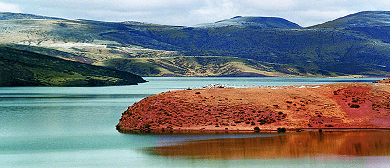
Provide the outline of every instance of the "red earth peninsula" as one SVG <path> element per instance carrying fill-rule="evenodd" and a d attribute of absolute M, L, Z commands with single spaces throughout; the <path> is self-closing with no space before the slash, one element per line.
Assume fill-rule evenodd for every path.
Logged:
<path fill-rule="evenodd" d="M 380 81 L 376 81 L 373 83 L 390 83 L 390 78 L 386 78 L 388 79 L 378 80 Z"/>
<path fill-rule="evenodd" d="M 118 131 L 123 133 L 154 132 L 158 133 L 167 132 L 242 132 L 249 131 L 253 132 L 270 131 L 290 131 L 328 129 L 390 129 L 390 84 L 382 83 L 347 83 L 343 84 L 310 85 L 269 87 L 237 88 L 215 88 L 171 91 L 148 97 L 132 105 L 125 111 L 116 127 Z"/>

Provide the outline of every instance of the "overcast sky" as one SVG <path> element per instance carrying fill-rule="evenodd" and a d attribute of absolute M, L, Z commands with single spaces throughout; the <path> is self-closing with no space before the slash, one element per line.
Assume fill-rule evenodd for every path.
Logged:
<path fill-rule="evenodd" d="M 170 25 L 190 26 L 202 23 L 208 23 L 230 18 L 236 16 L 266 16 L 281 17 L 298 24 L 302 26 L 309 26 L 336 19 L 343 16 L 361 11 L 384 10 L 390 10 L 390 0 L 0 0 L 0 12 L 16 12 L 58 17 L 69 19 L 85 19 L 105 21 L 136 21 Z"/>

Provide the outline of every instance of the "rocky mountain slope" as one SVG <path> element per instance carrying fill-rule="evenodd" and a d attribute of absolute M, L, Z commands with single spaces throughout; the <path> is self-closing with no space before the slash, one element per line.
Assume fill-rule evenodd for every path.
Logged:
<path fill-rule="evenodd" d="M 288 29 L 301 28 L 298 24 L 291 22 L 282 18 L 270 17 L 247 17 L 237 16 L 230 19 L 223 20 L 212 23 L 201 24 L 196 27 L 226 27 L 231 26 L 246 27 L 267 28 L 273 28 Z"/>
<path fill-rule="evenodd" d="M 134 73 L 145 76 L 328 76 L 351 75 L 390 75 L 390 63 L 389 26 L 386 20 L 390 17 L 390 12 L 373 11 L 357 13 L 322 24 L 305 28 L 281 18 L 251 17 L 238 17 L 193 27 L 159 25 L 139 22 L 105 22 L 86 20 L 69 20 L 24 14 L 2 13 L 0 19 L 0 43 L 7 46 L 89 64 L 105 66 Z"/>
<path fill-rule="evenodd" d="M 0 46 L 0 86 L 95 86 L 118 85 L 133 85 L 139 83 L 146 82 L 140 77 L 130 73 L 86 64 L 82 63 L 65 60 L 49 56 L 26 51 L 18 50 L 12 48 Z"/>

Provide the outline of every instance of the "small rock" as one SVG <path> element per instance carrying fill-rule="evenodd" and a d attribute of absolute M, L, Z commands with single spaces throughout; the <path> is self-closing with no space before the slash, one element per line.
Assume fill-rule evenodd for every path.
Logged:
<path fill-rule="evenodd" d="M 277 132 L 279 133 L 283 133 L 286 132 L 286 128 L 277 128 Z"/>
<path fill-rule="evenodd" d="M 360 108 L 360 105 L 355 104 L 351 104 L 350 107 L 353 108 Z"/>
<path fill-rule="evenodd" d="M 260 132 L 260 128 L 258 127 L 254 127 L 254 132 Z"/>

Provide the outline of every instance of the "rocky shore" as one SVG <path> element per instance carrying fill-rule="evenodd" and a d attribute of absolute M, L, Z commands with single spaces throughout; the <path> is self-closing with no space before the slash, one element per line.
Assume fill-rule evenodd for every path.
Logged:
<path fill-rule="evenodd" d="M 200 89 L 193 89 L 171 91 L 148 97 L 129 107 L 123 114 L 116 128 L 119 132 L 126 133 L 151 132 L 159 133 L 180 132 L 192 133 L 199 132 L 251 132 L 274 131 L 282 132 L 291 131 L 338 129 L 390 129 L 390 84 L 382 83 L 347 83 L 345 84 L 309 85 L 293 86 L 267 87 L 237 88 L 223 88 L 219 87 Z"/>
<path fill-rule="evenodd" d="M 388 79 L 384 79 L 379 81 L 375 81 L 374 83 L 390 83 L 390 78 L 386 78 Z"/>

